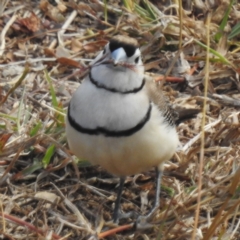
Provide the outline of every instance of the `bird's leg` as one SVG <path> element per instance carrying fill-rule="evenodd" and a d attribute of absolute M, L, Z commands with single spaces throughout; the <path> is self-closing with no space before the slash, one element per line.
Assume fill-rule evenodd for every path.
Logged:
<path fill-rule="evenodd" d="M 136 228 L 139 229 L 147 229 L 152 227 L 153 226 L 150 222 L 156 211 L 159 207 L 160 206 L 159 199 L 160 191 L 161 187 L 161 183 L 162 171 L 161 166 L 157 166 L 159 167 L 156 167 L 156 190 L 155 201 L 153 206 L 149 213 L 145 216 L 139 216 L 136 222 Z"/>
<path fill-rule="evenodd" d="M 115 204 L 113 216 L 113 222 L 116 223 L 118 222 L 119 216 L 119 211 L 121 199 L 122 193 L 123 188 L 125 180 L 125 177 L 121 177 L 120 179 L 120 183 L 118 191 L 117 198 L 115 202 Z"/>
<path fill-rule="evenodd" d="M 159 207 L 160 206 L 159 199 L 161 187 L 162 170 L 159 169 L 159 167 L 156 167 L 156 188 L 155 199 L 154 204 L 152 208 L 148 214 L 146 216 L 147 219 L 151 219 L 151 218 L 155 212 Z"/>

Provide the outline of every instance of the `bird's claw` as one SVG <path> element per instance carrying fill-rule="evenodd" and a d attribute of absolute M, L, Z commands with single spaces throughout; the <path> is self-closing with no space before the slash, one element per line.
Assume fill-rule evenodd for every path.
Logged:
<path fill-rule="evenodd" d="M 147 216 L 139 216 L 136 221 L 135 226 L 136 230 L 144 230 L 152 228 L 155 225 L 151 223 L 148 221 L 152 218 L 149 218 L 148 214 Z"/>

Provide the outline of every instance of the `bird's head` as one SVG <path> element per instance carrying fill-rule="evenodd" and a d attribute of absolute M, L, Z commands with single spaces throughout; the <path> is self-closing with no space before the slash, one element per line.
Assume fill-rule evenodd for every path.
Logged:
<path fill-rule="evenodd" d="M 93 62 L 91 66 L 95 66 L 101 64 L 106 64 L 106 66 L 110 68 L 114 68 L 115 71 L 126 71 L 126 69 L 130 69 L 134 71 L 139 71 L 137 72 L 143 73 L 144 69 L 140 50 L 137 42 L 135 39 L 125 36 L 117 35 L 109 42 L 99 54 Z"/>
<path fill-rule="evenodd" d="M 90 75 L 90 80 L 95 83 L 98 87 L 100 86 L 103 88 L 118 92 L 129 92 L 141 89 L 144 84 L 144 68 L 141 57 L 141 53 L 136 40 L 126 36 L 115 36 L 104 48 L 99 54 L 93 61 L 91 65 Z"/>

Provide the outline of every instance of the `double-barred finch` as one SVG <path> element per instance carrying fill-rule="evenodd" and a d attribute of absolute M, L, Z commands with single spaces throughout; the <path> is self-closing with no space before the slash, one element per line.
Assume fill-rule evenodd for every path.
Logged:
<path fill-rule="evenodd" d="M 69 147 L 76 156 L 90 161 L 91 163 L 100 165 L 110 173 L 120 177 L 120 185 L 113 216 L 114 222 L 118 221 L 118 214 L 122 190 L 124 182 L 125 176 L 142 172 L 148 170 L 153 167 L 156 167 L 157 177 L 156 194 L 155 203 L 152 210 L 147 216 L 150 217 L 155 210 L 159 207 L 159 198 L 162 167 L 163 163 L 172 157 L 176 149 L 179 142 L 177 133 L 175 127 L 175 116 L 173 111 L 166 103 L 165 98 L 159 90 L 156 83 L 144 76 L 144 67 L 141 57 L 141 53 L 137 43 L 134 39 L 124 36 L 116 36 L 108 43 L 95 59 L 91 65 L 90 71 L 88 75 L 73 95 L 68 110 L 66 121 L 66 131 Z"/>

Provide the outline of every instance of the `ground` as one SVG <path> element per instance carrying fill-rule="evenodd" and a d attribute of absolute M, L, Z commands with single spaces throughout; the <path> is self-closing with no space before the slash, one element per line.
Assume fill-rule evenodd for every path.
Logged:
<path fill-rule="evenodd" d="M 240 98 L 239 69 L 240 61 L 239 34 L 240 4 L 235 1 L 226 0 L 200 1 L 150 1 L 146 0 L 132 1 L 75 1 L 41 1 L 1 0 L 0 5 L 0 212 L 1 218 L 0 239 L 162 239 L 167 240 L 208 239 L 240 239 L 240 195 L 239 191 L 240 165 L 240 127 Z M 144 61 L 146 72 L 162 85 L 163 92 L 173 108 L 178 110 L 182 121 L 178 123 L 177 128 L 181 144 L 172 159 L 165 164 L 162 186 L 160 208 L 153 220 L 153 227 L 146 230 L 139 231 L 134 228 L 134 219 L 130 218 L 120 221 L 119 225 L 112 225 L 111 218 L 119 180 L 110 175 L 98 166 L 92 166 L 85 160 L 74 157 L 68 148 L 64 128 L 64 118 L 71 96 L 87 72 L 89 63 L 110 39 L 117 34 L 128 35 L 138 40 Z M 134 211 L 138 214 L 145 214 L 153 204 L 155 171 L 151 170 L 126 179 L 121 207 L 124 212 Z"/>

